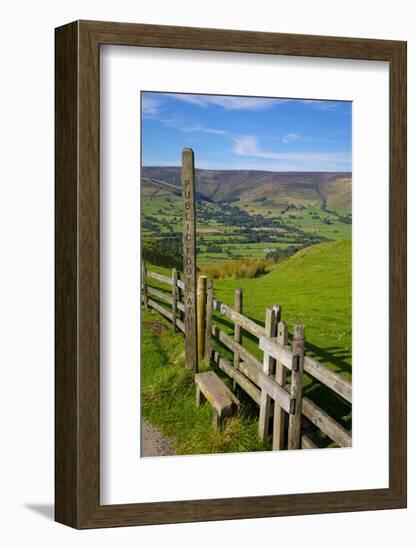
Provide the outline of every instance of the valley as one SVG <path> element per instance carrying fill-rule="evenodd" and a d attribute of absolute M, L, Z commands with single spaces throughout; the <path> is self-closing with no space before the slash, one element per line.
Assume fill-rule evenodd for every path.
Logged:
<path fill-rule="evenodd" d="M 302 248 L 328 240 L 345 240 L 351 238 L 351 173 L 311 172 L 275 172 L 228 170 L 196 170 L 197 232 L 197 249 L 199 267 L 218 262 L 245 259 L 278 259 L 292 254 Z M 156 240 L 181 256 L 181 175 L 179 167 L 143 167 L 141 184 L 142 240 L 145 244 Z"/>

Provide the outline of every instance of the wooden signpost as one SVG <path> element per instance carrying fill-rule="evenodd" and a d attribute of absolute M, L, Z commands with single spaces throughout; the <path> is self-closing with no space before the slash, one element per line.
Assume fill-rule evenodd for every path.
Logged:
<path fill-rule="evenodd" d="M 191 148 L 184 148 L 182 155 L 182 191 L 183 213 L 183 255 L 185 318 L 185 365 L 195 373 L 198 371 L 197 346 L 196 299 L 196 233 L 195 210 L 195 185 L 194 154 Z"/>

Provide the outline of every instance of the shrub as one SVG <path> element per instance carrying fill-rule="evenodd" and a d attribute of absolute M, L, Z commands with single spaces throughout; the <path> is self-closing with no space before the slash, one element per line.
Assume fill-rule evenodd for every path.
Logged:
<path fill-rule="evenodd" d="M 203 266 L 200 271 L 212 279 L 219 279 L 228 278 L 232 279 L 253 278 L 266 274 L 268 265 L 271 263 L 266 260 L 255 260 L 246 259 L 242 260 L 238 260 L 219 262 L 213 265 L 207 266 Z"/>

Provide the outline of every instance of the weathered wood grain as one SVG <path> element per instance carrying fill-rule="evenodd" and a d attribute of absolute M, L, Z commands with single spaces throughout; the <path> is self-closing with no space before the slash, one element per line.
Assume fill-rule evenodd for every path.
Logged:
<path fill-rule="evenodd" d="M 325 412 L 308 398 L 304 397 L 302 400 L 302 414 L 305 416 L 322 431 L 332 439 L 336 443 L 342 447 L 352 447 L 352 438 L 348 431 L 346 430 Z"/>
<path fill-rule="evenodd" d="M 262 441 L 267 442 L 269 438 L 269 420 L 271 415 L 272 403 L 271 397 L 265 390 L 264 386 L 261 387 L 261 399 L 259 415 L 258 434 Z M 276 310 L 267 308 L 265 316 L 265 338 L 272 338 L 276 336 L 277 326 Z M 272 374 L 275 367 L 275 359 L 265 351 L 264 353 L 262 371 L 266 376 L 270 376 Z"/>
<path fill-rule="evenodd" d="M 178 318 L 177 317 L 176 323 L 177 327 L 185 334 L 185 326 L 183 321 Z"/>
<path fill-rule="evenodd" d="M 169 304 L 172 305 L 173 301 L 172 295 L 168 294 L 165 292 L 153 287 L 149 286 L 148 285 L 147 293 L 148 291 L 148 295 L 152 295 Z"/>
<path fill-rule="evenodd" d="M 177 309 L 179 310 L 179 314 L 178 315 L 181 320 L 185 319 L 184 318 L 185 307 L 183 301 L 183 294 L 184 286 L 182 281 L 181 280 L 181 274 L 178 270 L 177 273 L 177 305 Z"/>
<path fill-rule="evenodd" d="M 241 288 L 236 288 L 234 294 L 234 308 L 236 312 L 242 314 L 243 308 L 243 292 Z M 240 325 L 236 321 L 234 324 L 234 339 L 238 344 L 242 344 L 242 333 Z M 239 351 L 235 349 L 234 354 L 234 360 L 233 364 L 235 369 L 238 369 L 240 360 Z"/>
<path fill-rule="evenodd" d="M 293 412 L 289 417 L 288 444 L 288 450 L 299 449 L 301 444 L 301 424 L 302 402 L 302 385 L 303 375 L 304 353 L 304 325 L 294 325 L 293 348 L 293 352 L 294 356 L 298 357 L 298 364 L 296 370 L 292 370 L 291 377 L 291 396 L 295 403 L 295 408 Z"/>
<path fill-rule="evenodd" d="M 283 388 L 271 377 L 265 374 L 262 370 L 258 369 L 249 363 L 245 361 L 240 363 L 239 370 L 243 373 L 254 383 L 263 390 L 283 408 L 288 414 L 293 407 L 292 399 L 289 393 Z"/>
<path fill-rule="evenodd" d="M 258 338 L 265 335 L 265 329 L 250 319 L 239 313 L 220 301 L 213 298 L 213 308 L 233 321 L 239 324 L 243 329 L 252 334 Z"/>
<path fill-rule="evenodd" d="M 198 387 L 200 391 L 211 405 L 217 412 L 220 417 L 227 417 L 233 415 L 235 401 L 231 398 L 230 391 L 224 383 L 213 371 L 206 371 L 208 372 L 197 373 L 195 376 L 195 383 Z"/>
<path fill-rule="evenodd" d="M 274 403 L 273 435 L 273 442 L 272 446 L 273 450 L 280 450 L 284 449 L 285 441 L 284 443 L 285 423 L 285 412 L 283 409 L 279 408 L 277 403 Z M 279 321 L 278 326 L 277 341 L 278 345 L 284 348 L 287 344 L 288 340 L 288 329 L 287 324 L 283 321 Z M 285 387 L 286 377 L 286 369 L 283 363 L 277 360 L 275 375 L 275 380 L 281 387 Z"/>
<path fill-rule="evenodd" d="M 197 337 L 198 357 L 198 361 L 202 361 L 205 356 L 205 324 L 206 320 L 207 282 L 207 277 L 203 275 L 198 277 L 197 292 Z"/>
<path fill-rule="evenodd" d="M 197 328 L 196 293 L 196 231 L 195 208 L 195 183 L 194 154 L 192 149 L 186 148 L 182 154 L 182 192 L 183 214 L 183 257 L 185 317 L 184 321 L 186 329 L 185 334 L 185 362 L 187 367 L 196 373 L 198 369 Z"/>
<path fill-rule="evenodd" d="M 236 381 L 239 386 L 259 405 L 260 401 L 261 392 L 246 376 L 235 369 L 231 363 L 230 363 L 217 352 L 212 349 L 211 358 L 213 362 L 216 366 L 222 370 L 231 378 Z"/>
<path fill-rule="evenodd" d="M 253 355 L 242 345 L 237 342 L 233 338 L 223 331 L 217 326 L 213 325 L 212 328 L 212 335 L 221 342 L 233 352 L 238 352 L 242 360 L 243 360 L 251 364 L 257 368 L 262 370 L 262 363 Z"/>
<path fill-rule="evenodd" d="M 301 440 L 301 448 L 304 449 L 316 449 L 317 447 L 308 435 L 302 435 Z"/>
<path fill-rule="evenodd" d="M 151 278 L 167 284 L 171 286 L 172 282 L 172 279 L 169 277 L 165 275 L 161 274 L 151 271 L 147 270 L 146 273 L 148 278 Z"/>
<path fill-rule="evenodd" d="M 158 303 L 151 299 L 148 299 L 148 306 L 151 307 L 160 313 L 164 316 L 171 321 L 172 321 L 172 312 L 166 309 Z"/>
<path fill-rule="evenodd" d="M 278 361 L 288 369 L 292 369 L 293 365 L 293 357 L 294 353 L 289 349 L 281 345 L 276 341 L 263 335 L 259 339 L 259 345 L 260 349 L 268 354 Z"/>
<path fill-rule="evenodd" d="M 211 351 L 212 326 L 212 317 L 213 295 L 213 280 L 208 278 L 207 283 L 207 291 L 206 314 L 205 341 L 205 359 L 208 363 L 210 361 Z"/>
<path fill-rule="evenodd" d="M 352 403 L 352 384 L 347 380 L 337 373 L 334 372 L 324 366 L 315 360 L 306 355 L 304 358 L 304 371 L 312 376 L 350 403 Z"/>
<path fill-rule="evenodd" d="M 177 272 L 176 268 L 172 268 L 172 320 L 173 332 L 176 332 L 176 328 L 177 308 Z"/>

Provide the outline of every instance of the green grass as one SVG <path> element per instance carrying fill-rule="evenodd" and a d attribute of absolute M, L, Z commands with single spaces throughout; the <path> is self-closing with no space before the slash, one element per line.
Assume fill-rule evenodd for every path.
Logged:
<path fill-rule="evenodd" d="M 322 211 L 320 201 L 307 206 L 305 210 L 289 210 L 281 215 L 284 222 L 289 225 L 300 229 L 306 232 L 317 234 L 323 237 L 334 240 L 342 240 L 351 239 L 352 226 L 341 222 L 333 215 Z M 327 217 L 332 220 L 332 224 L 327 226 L 322 220 Z M 346 214 L 345 211 L 338 209 L 338 213 L 342 215 Z M 311 214 L 318 215 L 320 219 L 314 219 Z M 296 216 L 296 219 L 291 219 L 291 215 Z"/>
<path fill-rule="evenodd" d="M 259 441 L 257 434 L 257 419 L 256 408 L 247 398 L 247 404 L 244 408 L 244 412 L 226 421 L 223 429 L 219 432 L 212 428 L 212 410 L 208 402 L 198 410 L 195 404 L 195 389 L 192 373 L 184 366 L 184 339 L 181 333 L 173 333 L 171 325 L 158 314 L 147 310 L 142 310 L 142 343 L 141 356 L 142 396 L 142 414 L 145 419 L 155 426 L 165 435 L 173 439 L 174 450 L 176 454 L 201 454 L 258 451 L 270 449 Z"/>
<path fill-rule="evenodd" d="M 292 257 L 281 261 L 266 275 L 252 279 L 215 279 L 214 284 L 214 296 L 232 307 L 234 300 L 234 290 L 239 287 L 243 289 L 243 313 L 263 326 L 265 317 L 265 309 L 275 304 L 280 305 L 282 309 L 282 318 L 289 324 L 290 342 L 294 323 L 301 323 L 305 325 L 306 344 L 306 353 L 339 374 L 350 380 L 352 375 L 351 326 L 351 241 L 336 241 L 312 246 L 299 252 Z M 304 395 L 310 398 L 337 420 L 347 429 L 351 430 L 351 407 L 342 399 L 307 375 L 304 375 Z M 242 344 L 261 360 L 262 355 L 259 349 L 257 340 L 244 332 Z M 233 324 L 221 314 L 215 312 L 213 316 L 215 323 L 228 333 L 233 335 Z M 327 447 L 331 442 L 318 431 L 315 435 L 316 444 Z M 231 354 L 219 345 L 215 345 L 225 357 L 231 359 Z M 151 267 L 151 269 L 168 274 L 169 270 Z M 162 289 L 166 286 L 155 281 L 151 284 Z"/>
<path fill-rule="evenodd" d="M 277 243 L 267 242 L 249 243 L 236 242 L 232 241 L 227 244 L 221 244 L 223 252 L 219 253 L 207 252 L 205 246 L 200 247 L 201 251 L 198 255 L 198 264 L 202 266 L 207 264 L 216 262 L 220 260 L 226 260 L 230 259 L 231 255 L 238 256 L 242 258 L 259 259 L 265 259 L 266 253 L 267 250 L 278 249 L 284 249 L 294 244 L 293 242 Z"/>
<path fill-rule="evenodd" d="M 212 219 L 205 219 L 197 218 L 197 245 L 199 249 L 198 261 L 200 266 L 204 264 L 213 263 L 237 257 L 259 259 L 265 258 L 266 250 L 273 248 L 285 248 L 296 242 L 300 233 L 288 234 L 278 227 L 267 227 L 263 229 L 277 239 L 271 242 L 258 242 L 244 243 L 245 235 L 238 226 L 221 224 Z M 321 201 L 310 203 L 305 203 L 306 208 L 302 210 L 289 210 L 283 213 L 283 207 L 274 205 L 271 210 L 266 210 L 262 203 L 250 203 L 255 208 L 245 209 L 254 214 L 260 213 L 266 217 L 279 216 L 285 224 L 302 232 L 312 234 L 332 240 L 347 240 L 351 238 L 351 225 L 341 223 L 336 216 L 322 211 Z M 179 233 L 182 229 L 181 214 L 181 198 L 164 189 L 155 194 L 154 188 L 146 188 L 142 189 L 143 237 L 149 241 L 169 237 L 175 232 Z M 215 243 L 221 247 L 221 252 L 207 252 L 207 245 Z M 221 209 L 220 205 L 206 203 L 205 208 L 214 211 Z M 145 218 L 150 216 L 152 220 L 152 229 Z M 327 217 L 333 222 L 329 225 L 322 221 Z M 347 214 L 339 209 L 338 214 Z"/>
<path fill-rule="evenodd" d="M 289 325 L 290 334 L 294 323 L 304 323 L 309 354 L 349 378 L 351 369 L 351 241 L 338 241 L 315 245 L 297 253 L 292 257 L 278 263 L 277 267 L 261 278 L 236 280 L 220 279 L 214 281 L 214 295 L 228 305 L 233 305 L 233 296 L 235 288 L 240 287 L 243 291 L 244 314 L 260 323 L 264 323 L 265 309 L 275 304 L 282 306 L 282 317 Z"/>
<path fill-rule="evenodd" d="M 294 323 L 305 324 L 306 346 L 306 353 L 350 381 L 352 377 L 351 305 L 351 241 L 339 241 L 330 243 L 324 243 L 302 250 L 292 257 L 279 263 L 276 268 L 266 275 L 256 279 L 229 280 L 225 279 L 214 280 L 214 295 L 226 304 L 233 306 L 233 297 L 235 288 L 240 287 L 243 291 L 243 313 L 260 324 L 264 324 L 265 309 L 275 304 L 280 305 L 282 309 L 282 319 L 288 323 L 291 338 Z M 351 407 L 342 399 L 307 375 L 303 375 L 304 395 L 314 401 L 347 429 L 351 429 Z M 245 333 L 242 344 L 261 359 L 261 354 L 256 340 Z M 233 326 L 225 317 L 216 313 L 213 318 L 229 334 L 233 334 Z M 315 442 L 320 446 L 327 446 L 331 442 L 318 431 Z"/>

